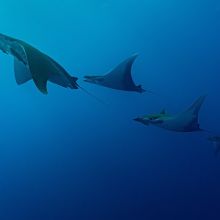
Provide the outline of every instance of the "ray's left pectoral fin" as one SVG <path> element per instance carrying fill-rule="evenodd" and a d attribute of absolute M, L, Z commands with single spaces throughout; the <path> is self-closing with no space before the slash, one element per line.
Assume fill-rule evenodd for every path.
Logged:
<path fill-rule="evenodd" d="M 19 60 L 16 58 L 14 58 L 14 70 L 16 83 L 19 85 L 23 84 L 32 79 L 32 75 L 29 69 L 29 67 L 24 64 Z"/>

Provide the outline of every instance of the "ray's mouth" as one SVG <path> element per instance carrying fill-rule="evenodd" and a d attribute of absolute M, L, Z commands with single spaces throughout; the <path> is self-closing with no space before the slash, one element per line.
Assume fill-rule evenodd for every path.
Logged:
<path fill-rule="evenodd" d="M 133 120 L 139 122 L 141 122 L 142 121 L 140 117 L 136 117 L 138 118 L 134 118 Z"/>
<path fill-rule="evenodd" d="M 84 76 L 85 79 L 91 79 L 93 77 L 89 76 Z"/>
<path fill-rule="evenodd" d="M 94 83 L 94 81 L 89 79 L 84 79 L 83 81 L 85 82 Z"/>
<path fill-rule="evenodd" d="M 93 77 L 89 76 L 84 76 L 84 80 L 82 81 L 89 82 L 93 82 L 93 80 L 94 82 Z"/>

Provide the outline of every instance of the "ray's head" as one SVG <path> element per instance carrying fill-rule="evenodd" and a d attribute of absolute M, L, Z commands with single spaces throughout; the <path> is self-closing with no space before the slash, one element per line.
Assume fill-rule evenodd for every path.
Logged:
<path fill-rule="evenodd" d="M 77 82 L 78 78 L 76 77 L 71 76 L 70 83 L 71 86 L 69 86 L 73 89 L 78 89 L 79 87 L 78 83 Z"/>
<path fill-rule="evenodd" d="M 164 119 L 164 115 L 162 114 L 151 114 L 149 115 L 141 116 L 134 119 L 134 121 L 136 121 L 144 124 L 147 125 L 153 124 L 154 125 L 163 123 Z"/>
<path fill-rule="evenodd" d="M 104 78 L 103 80 L 103 77 L 99 76 L 84 76 L 84 81 L 87 82 L 95 84 L 101 84 L 99 83 L 103 82 Z"/>

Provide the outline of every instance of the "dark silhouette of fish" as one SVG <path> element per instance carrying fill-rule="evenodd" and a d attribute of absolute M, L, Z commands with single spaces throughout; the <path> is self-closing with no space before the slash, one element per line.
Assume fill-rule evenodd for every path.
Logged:
<path fill-rule="evenodd" d="M 204 130 L 200 128 L 198 120 L 198 115 L 201 107 L 205 99 L 205 96 L 201 96 L 194 102 L 192 106 L 185 111 L 176 115 L 168 115 L 164 109 L 160 114 L 153 114 L 139 117 L 134 119 L 134 120 L 144 124 L 147 125 L 152 125 L 168 130 L 179 132 L 189 132 L 200 131 Z"/>
<path fill-rule="evenodd" d="M 119 90 L 129 91 L 141 93 L 145 92 L 141 85 L 136 86 L 134 82 L 133 81 L 131 73 L 133 64 L 136 59 L 138 55 L 133 55 L 121 63 L 115 68 L 105 75 L 101 76 L 101 75 L 88 76 L 84 76 L 85 80 L 83 81 L 95 84 L 114 89 Z"/>
<path fill-rule="evenodd" d="M 76 89 L 79 87 L 77 83 L 77 77 L 71 76 L 63 67 L 50 57 L 39 50 L 35 48 L 29 44 L 23 41 L 1 34 L 0 35 L 0 48 L 4 53 L 14 55 L 14 67 L 16 83 L 20 85 L 30 80 L 33 80 L 38 89 L 43 93 L 46 94 L 48 93 L 47 88 L 47 82 L 49 81 L 60 86 L 67 88 Z"/>

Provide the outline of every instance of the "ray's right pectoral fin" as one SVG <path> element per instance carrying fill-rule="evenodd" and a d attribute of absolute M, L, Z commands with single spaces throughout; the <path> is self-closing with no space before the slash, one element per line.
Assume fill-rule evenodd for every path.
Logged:
<path fill-rule="evenodd" d="M 33 80 L 36 86 L 42 93 L 46 95 L 47 93 L 48 95 L 47 84 L 48 79 L 46 78 L 41 78 L 39 79 L 35 77 L 33 77 Z"/>
<path fill-rule="evenodd" d="M 19 85 L 23 84 L 32 79 L 32 75 L 28 67 L 16 58 L 14 58 L 14 70 L 16 83 Z"/>

